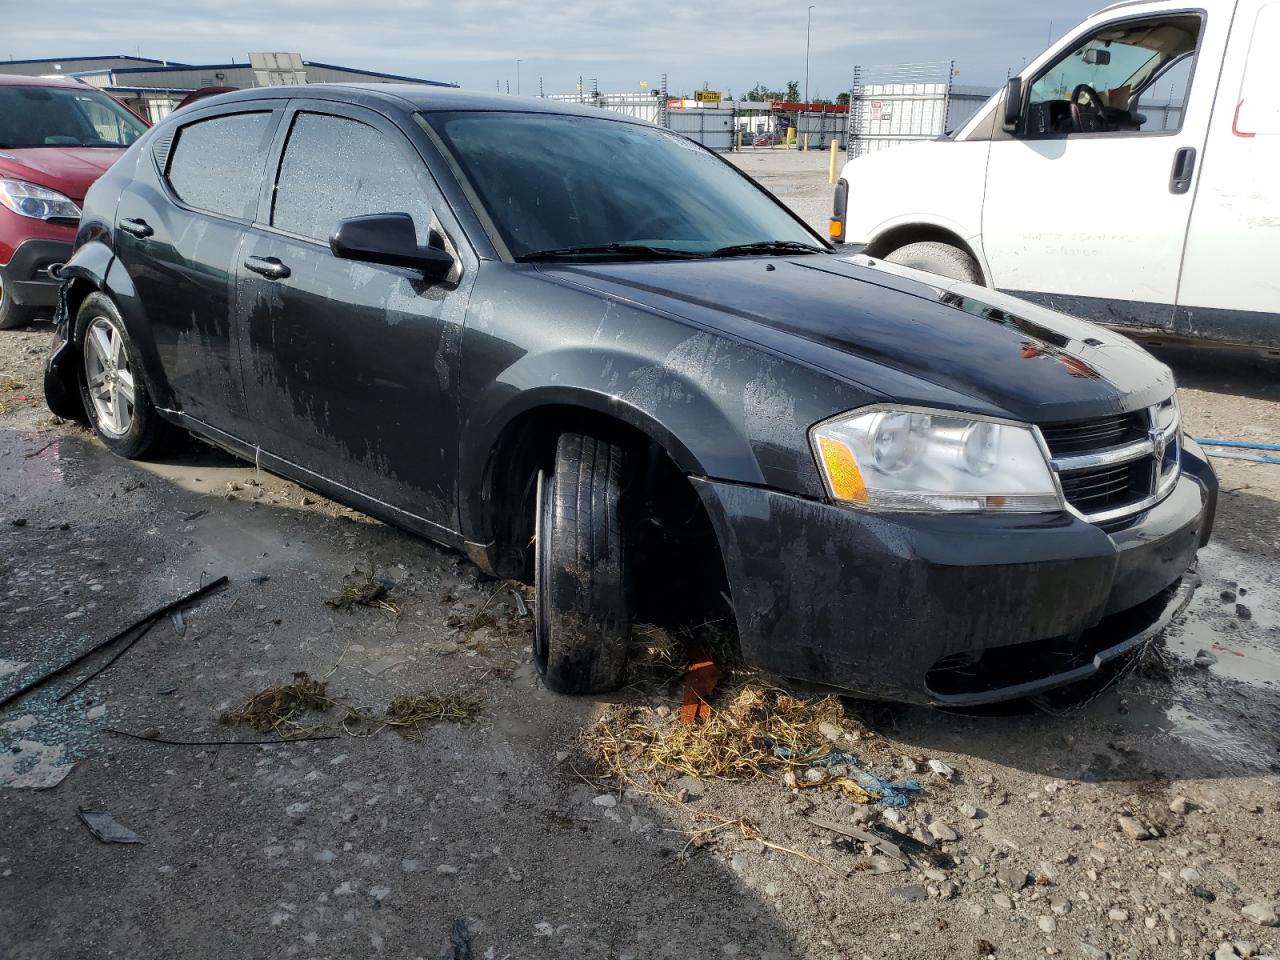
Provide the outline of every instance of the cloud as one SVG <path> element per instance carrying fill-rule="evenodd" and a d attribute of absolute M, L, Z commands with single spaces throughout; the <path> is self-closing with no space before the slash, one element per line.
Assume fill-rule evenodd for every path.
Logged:
<path fill-rule="evenodd" d="M 190 62 L 243 61 L 251 50 L 293 50 L 309 59 L 457 82 L 484 89 L 516 79 L 515 58 L 522 59 L 523 93 L 536 92 L 539 76 L 548 92 L 571 92 L 579 76 L 597 78 L 601 90 L 635 89 L 641 79 L 653 83 L 666 71 L 673 89 L 691 90 L 706 81 L 714 87 L 743 91 L 761 80 L 775 87 L 804 75 L 806 5 L 746 0 L 730 5 L 611 3 L 576 0 L 538 4 L 498 0 L 443 3 L 432 0 L 272 0 L 198 0 L 182 4 L 158 0 L 134 0 L 125 8 L 80 0 L 27 6 L 20 17 L 9 17 L 0 55 L 20 58 L 127 53 Z M 810 87 L 831 94 L 848 86 L 854 64 L 958 60 L 964 79 L 994 83 L 1044 47 L 1050 24 L 1042 8 L 1010 0 L 915 0 L 911 2 L 823 3 L 814 7 L 810 49 Z M 1091 11 L 1093 1 L 1070 0 L 1055 7 L 1056 35 Z"/>

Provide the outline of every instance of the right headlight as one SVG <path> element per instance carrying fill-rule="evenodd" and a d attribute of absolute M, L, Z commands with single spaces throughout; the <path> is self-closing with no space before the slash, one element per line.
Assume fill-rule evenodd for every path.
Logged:
<path fill-rule="evenodd" d="M 1064 509 L 1061 494 L 1035 430 L 1027 425 L 955 413 L 914 408 L 875 407 L 853 412 L 820 423 L 811 429 L 811 442 L 830 495 L 839 502 L 871 509 L 926 512 L 1052 512 Z"/>
<path fill-rule="evenodd" d="M 75 221 L 81 217 L 81 210 L 70 198 L 55 190 L 21 180 L 4 178 L 0 180 L 0 203 L 18 215 L 34 219 Z"/>

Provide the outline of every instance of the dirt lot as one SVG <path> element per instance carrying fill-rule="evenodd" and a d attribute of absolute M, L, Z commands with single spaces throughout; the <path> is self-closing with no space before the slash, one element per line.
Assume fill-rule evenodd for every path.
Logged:
<path fill-rule="evenodd" d="M 1201 554 L 1202 588 L 1166 647 L 1093 699 L 962 715 L 850 701 L 828 735 L 883 776 L 917 778 L 925 790 L 901 811 L 861 805 L 838 790 L 789 788 L 776 773 L 750 782 L 688 782 L 669 772 L 623 785 L 600 776 L 580 736 L 619 708 L 652 720 L 678 704 L 674 691 L 654 687 L 603 701 L 565 699 L 542 690 L 528 662 L 528 620 L 509 586 L 484 579 L 463 559 L 199 445 L 164 463 L 120 462 L 74 424 L 53 424 L 37 398 L 48 325 L 0 338 L 0 695 L 203 581 L 226 574 L 230 586 L 151 631 L 108 671 L 59 704 L 72 678 L 45 687 L 0 713 L 0 953 L 8 958 L 445 957 L 454 921 L 464 920 L 477 957 L 743 958 L 1180 957 L 1275 955 L 1280 947 L 1275 921 L 1280 835 L 1280 467 L 1220 461 L 1223 496 L 1215 542 Z M 187 746 L 132 739 L 113 730 L 185 742 L 272 738 L 219 717 L 303 670 L 327 683 L 326 694 L 367 718 L 381 718 L 395 697 L 425 690 L 476 697 L 481 713 L 473 721 L 429 723 L 407 736 L 365 718 L 340 726 L 342 707 L 298 717 L 298 724 L 332 724 L 331 738 L 280 745 Z M 1244 356 L 1163 351 L 1179 373 L 1187 422 L 1196 436 L 1280 438 L 1280 368 Z M 944 838 L 907 868 L 813 821 L 855 830 L 880 817 L 910 835 Z M 399 610 L 326 606 L 357 567 L 386 579 Z M 78 809 L 107 811 L 145 843 L 103 844 L 78 819 Z M 951 780 L 930 771 L 930 759 L 955 769 Z"/>

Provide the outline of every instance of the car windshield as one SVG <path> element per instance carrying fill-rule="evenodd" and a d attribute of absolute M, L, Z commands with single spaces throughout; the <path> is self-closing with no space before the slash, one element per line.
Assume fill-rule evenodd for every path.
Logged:
<path fill-rule="evenodd" d="M 0 85 L 0 149 L 52 147 L 124 147 L 131 144 L 147 130 L 146 125 L 111 97 L 90 88 Z"/>
<path fill-rule="evenodd" d="M 690 141 L 653 126 L 601 118 L 518 112 L 460 112 L 423 115 L 449 148 L 515 259 L 672 259 L 749 254 L 827 252 L 822 242 L 780 205 L 729 164 Z"/>

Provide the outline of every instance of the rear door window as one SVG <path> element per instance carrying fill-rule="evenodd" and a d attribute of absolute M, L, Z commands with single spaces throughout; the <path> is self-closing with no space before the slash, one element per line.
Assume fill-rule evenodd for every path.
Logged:
<path fill-rule="evenodd" d="M 281 161 L 271 222 L 279 230 L 326 243 L 341 220 L 362 215 L 405 212 L 413 218 L 420 243 L 426 246 L 432 218 L 431 204 L 419 181 L 409 151 L 371 126 L 349 118 L 301 111 L 296 117 Z"/>
<path fill-rule="evenodd" d="M 265 160 L 272 132 L 271 113 L 264 111 L 221 115 L 181 127 L 169 156 L 167 178 L 169 185 L 184 203 L 196 209 L 236 219 L 250 220 L 256 210 Z"/>

